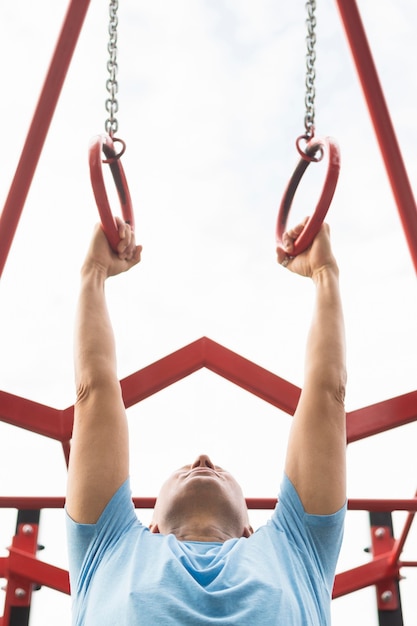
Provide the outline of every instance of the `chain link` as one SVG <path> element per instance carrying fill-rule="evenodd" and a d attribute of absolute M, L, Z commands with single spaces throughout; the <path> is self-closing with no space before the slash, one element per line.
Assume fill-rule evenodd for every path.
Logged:
<path fill-rule="evenodd" d="M 105 123 L 105 130 L 112 138 L 118 130 L 118 123 L 116 116 L 119 109 L 118 101 L 116 95 L 118 91 L 117 73 L 118 69 L 117 60 L 117 34 L 118 20 L 117 16 L 118 4 L 118 0 L 110 0 L 109 13 L 110 18 L 108 30 L 109 34 L 108 48 L 109 58 L 107 62 L 107 68 L 109 76 L 106 82 L 106 86 L 109 96 L 106 100 L 105 105 L 106 110 L 109 116 Z"/>
<path fill-rule="evenodd" d="M 315 32 L 316 22 L 315 12 L 316 8 L 316 0 L 307 0 L 306 7 L 308 16 L 306 21 L 307 29 L 307 34 L 306 41 L 307 45 L 306 66 L 307 70 L 305 83 L 306 89 L 305 101 L 306 111 L 304 120 L 306 136 L 309 139 L 314 136 L 315 114 L 315 80 L 316 76 L 315 69 L 316 54 L 315 50 L 316 38 Z"/>

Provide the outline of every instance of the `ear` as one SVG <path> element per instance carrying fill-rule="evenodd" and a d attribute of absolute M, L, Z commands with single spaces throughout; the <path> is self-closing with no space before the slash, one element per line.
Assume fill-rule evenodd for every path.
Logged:
<path fill-rule="evenodd" d="M 158 524 L 151 523 L 149 526 L 150 531 L 155 534 L 159 534 L 160 533 L 159 529 Z"/>
<path fill-rule="evenodd" d="M 249 537 L 254 533 L 252 526 L 248 525 L 250 526 L 245 526 L 243 532 L 242 537 L 248 538 Z"/>

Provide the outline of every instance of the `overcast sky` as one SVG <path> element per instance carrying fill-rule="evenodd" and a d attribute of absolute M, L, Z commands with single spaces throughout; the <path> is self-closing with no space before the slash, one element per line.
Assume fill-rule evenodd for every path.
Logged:
<path fill-rule="evenodd" d="M 314 296 L 311 284 L 278 266 L 275 260 L 275 222 L 283 191 L 298 159 L 294 140 L 304 129 L 305 2 L 273 2 L 269 0 L 155 0 L 144 2 L 127 0 L 119 7 L 119 135 L 128 143 L 123 162 L 135 208 L 137 239 L 143 246 L 143 262 L 131 272 L 108 282 L 107 294 L 117 340 L 120 379 L 205 335 L 295 384 L 302 385 L 304 349 Z M 61 409 L 74 403 L 72 360 L 73 321 L 81 264 L 98 215 L 89 181 L 88 154 L 89 138 L 104 131 L 108 15 L 106 3 L 93 0 L 85 23 L 2 277 L 0 319 L 0 389 Z M 334 1 L 318 1 L 316 134 L 336 137 L 342 153 L 341 175 L 328 218 L 340 270 L 347 331 L 349 382 L 346 409 L 353 410 L 416 389 L 417 299 L 415 273 Z M 276 497 L 291 418 L 210 372 L 204 369 L 129 410 L 133 495 L 155 495 L 162 480 L 175 468 L 205 451 L 238 477 L 247 496 Z M 2 5 L 2 118 L 1 198 L 6 198 L 66 8 L 65 0 L 17 0 Z M 417 5 L 407 0 L 385 0 L 359 3 L 412 185 L 416 187 L 415 65 Z M 415 489 L 415 423 L 351 445 L 348 452 L 348 497 L 413 497 Z M 64 495 L 66 472 L 59 443 L 0 423 L 0 475 L 2 495 Z M 369 561 L 363 550 L 370 543 L 367 513 L 350 512 L 338 571 Z M 345 626 L 357 618 L 364 624 L 377 624 L 374 589 L 368 589 L 333 602 L 333 626 Z M 44 512 L 41 527 L 42 559 L 66 568 L 62 511 Z M 35 594 L 31 625 L 70 624 L 69 599 L 46 589 Z M 312 212 L 317 200 L 326 166 L 310 166 L 294 204 L 294 220 Z M 403 571 L 407 578 L 401 585 L 406 624 L 416 615 L 415 571 Z M 14 531 L 15 511 L 0 511 L 0 548 L 8 546 Z M 416 561 L 416 534 L 412 531 L 403 556 Z M 396 532 L 401 532 L 405 514 L 394 514 Z M 254 526 L 264 522 L 268 513 L 253 513 Z M 149 511 L 138 515 L 147 523 Z"/>

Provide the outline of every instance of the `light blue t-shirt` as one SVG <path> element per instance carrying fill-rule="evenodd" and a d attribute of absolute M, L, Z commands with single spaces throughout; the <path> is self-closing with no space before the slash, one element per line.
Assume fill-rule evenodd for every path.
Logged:
<path fill-rule="evenodd" d="M 70 575 L 73 604 L 73 626 L 259 626 L 325 626 L 330 624 L 330 604 L 336 564 L 341 544 L 346 506 L 333 515 L 321 516 L 306 514 L 295 490 L 288 478 L 284 475 L 278 503 L 269 522 L 248 538 L 231 539 L 223 543 L 178 541 L 174 535 L 154 534 L 138 521 L 132 502 L 129 481 L 125 482 L 116 493 L 95 525 L 76 524 L 67 516 Z"/>

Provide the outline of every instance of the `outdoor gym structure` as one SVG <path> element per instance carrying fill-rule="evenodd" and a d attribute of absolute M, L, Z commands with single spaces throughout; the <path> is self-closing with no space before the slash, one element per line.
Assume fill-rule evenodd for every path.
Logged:
<path fill-rule="evenodd" d="M 290 415 L 294 413 L 301 390 L 284 379 L 207 338 L 203 337 L 123 379 L 121 383 L 125 405 L 130 407 L 202 368 L 206 368 Z M 369 562 L 337 575 L 334 588 L 334 598 L 339 597 L 369 586 L 376 587 L 379 621 L 381 626 L 403 626 L 400 593 L 400 581 L 403 568 L 417 566 L 417 561 L 402 561 L 401 557 L 417 508 L 417 494 L 409 499 L 348 500 L 348 510 L 361 510 L 370 512 L 371 544 Z M 89 5 L 89 0 L 71 0 L 58 39 L 0 220 L 0 276 L 4 269 L 22 211 Z M 0 497 L 0 508 L 13 508 L 18 510 L 16 530 L 6 557 L 0 558 L 0 577 L 7 580 L 4 608 L 0 626 L 23 626 L 28 623 L 33 590 L 42 585 L 69 594 L 68 572 L 38 558 L 38 530 L 41 509 L 64 508 L 64 498 L 24 497 Z M 417 271 L 417 211 L 415 201 L 367 38 L 355 0 L 336 0 L 393 193 L 413 264 Z M 55 439 L 61 445 L 67 463 L 69 458 L 73 418 L 73 406 L 63 409 L 53 408 L 4 391 L 0 391 L 0 421 Z M 347 413 L 347 444 L 417 420 L 417 390 Z M 399 510 L 409 512 L 399 537 L 393 537 L 392 512 Z M 274 499 L 252 498 L 247 501 L 251 509 L 272 509 L 276 503 Z M 137 508 L 153 508 L 154 498 L 133 498 Z M 115 183 L 120 171 L 115 165 L 116 174 Z"/>

